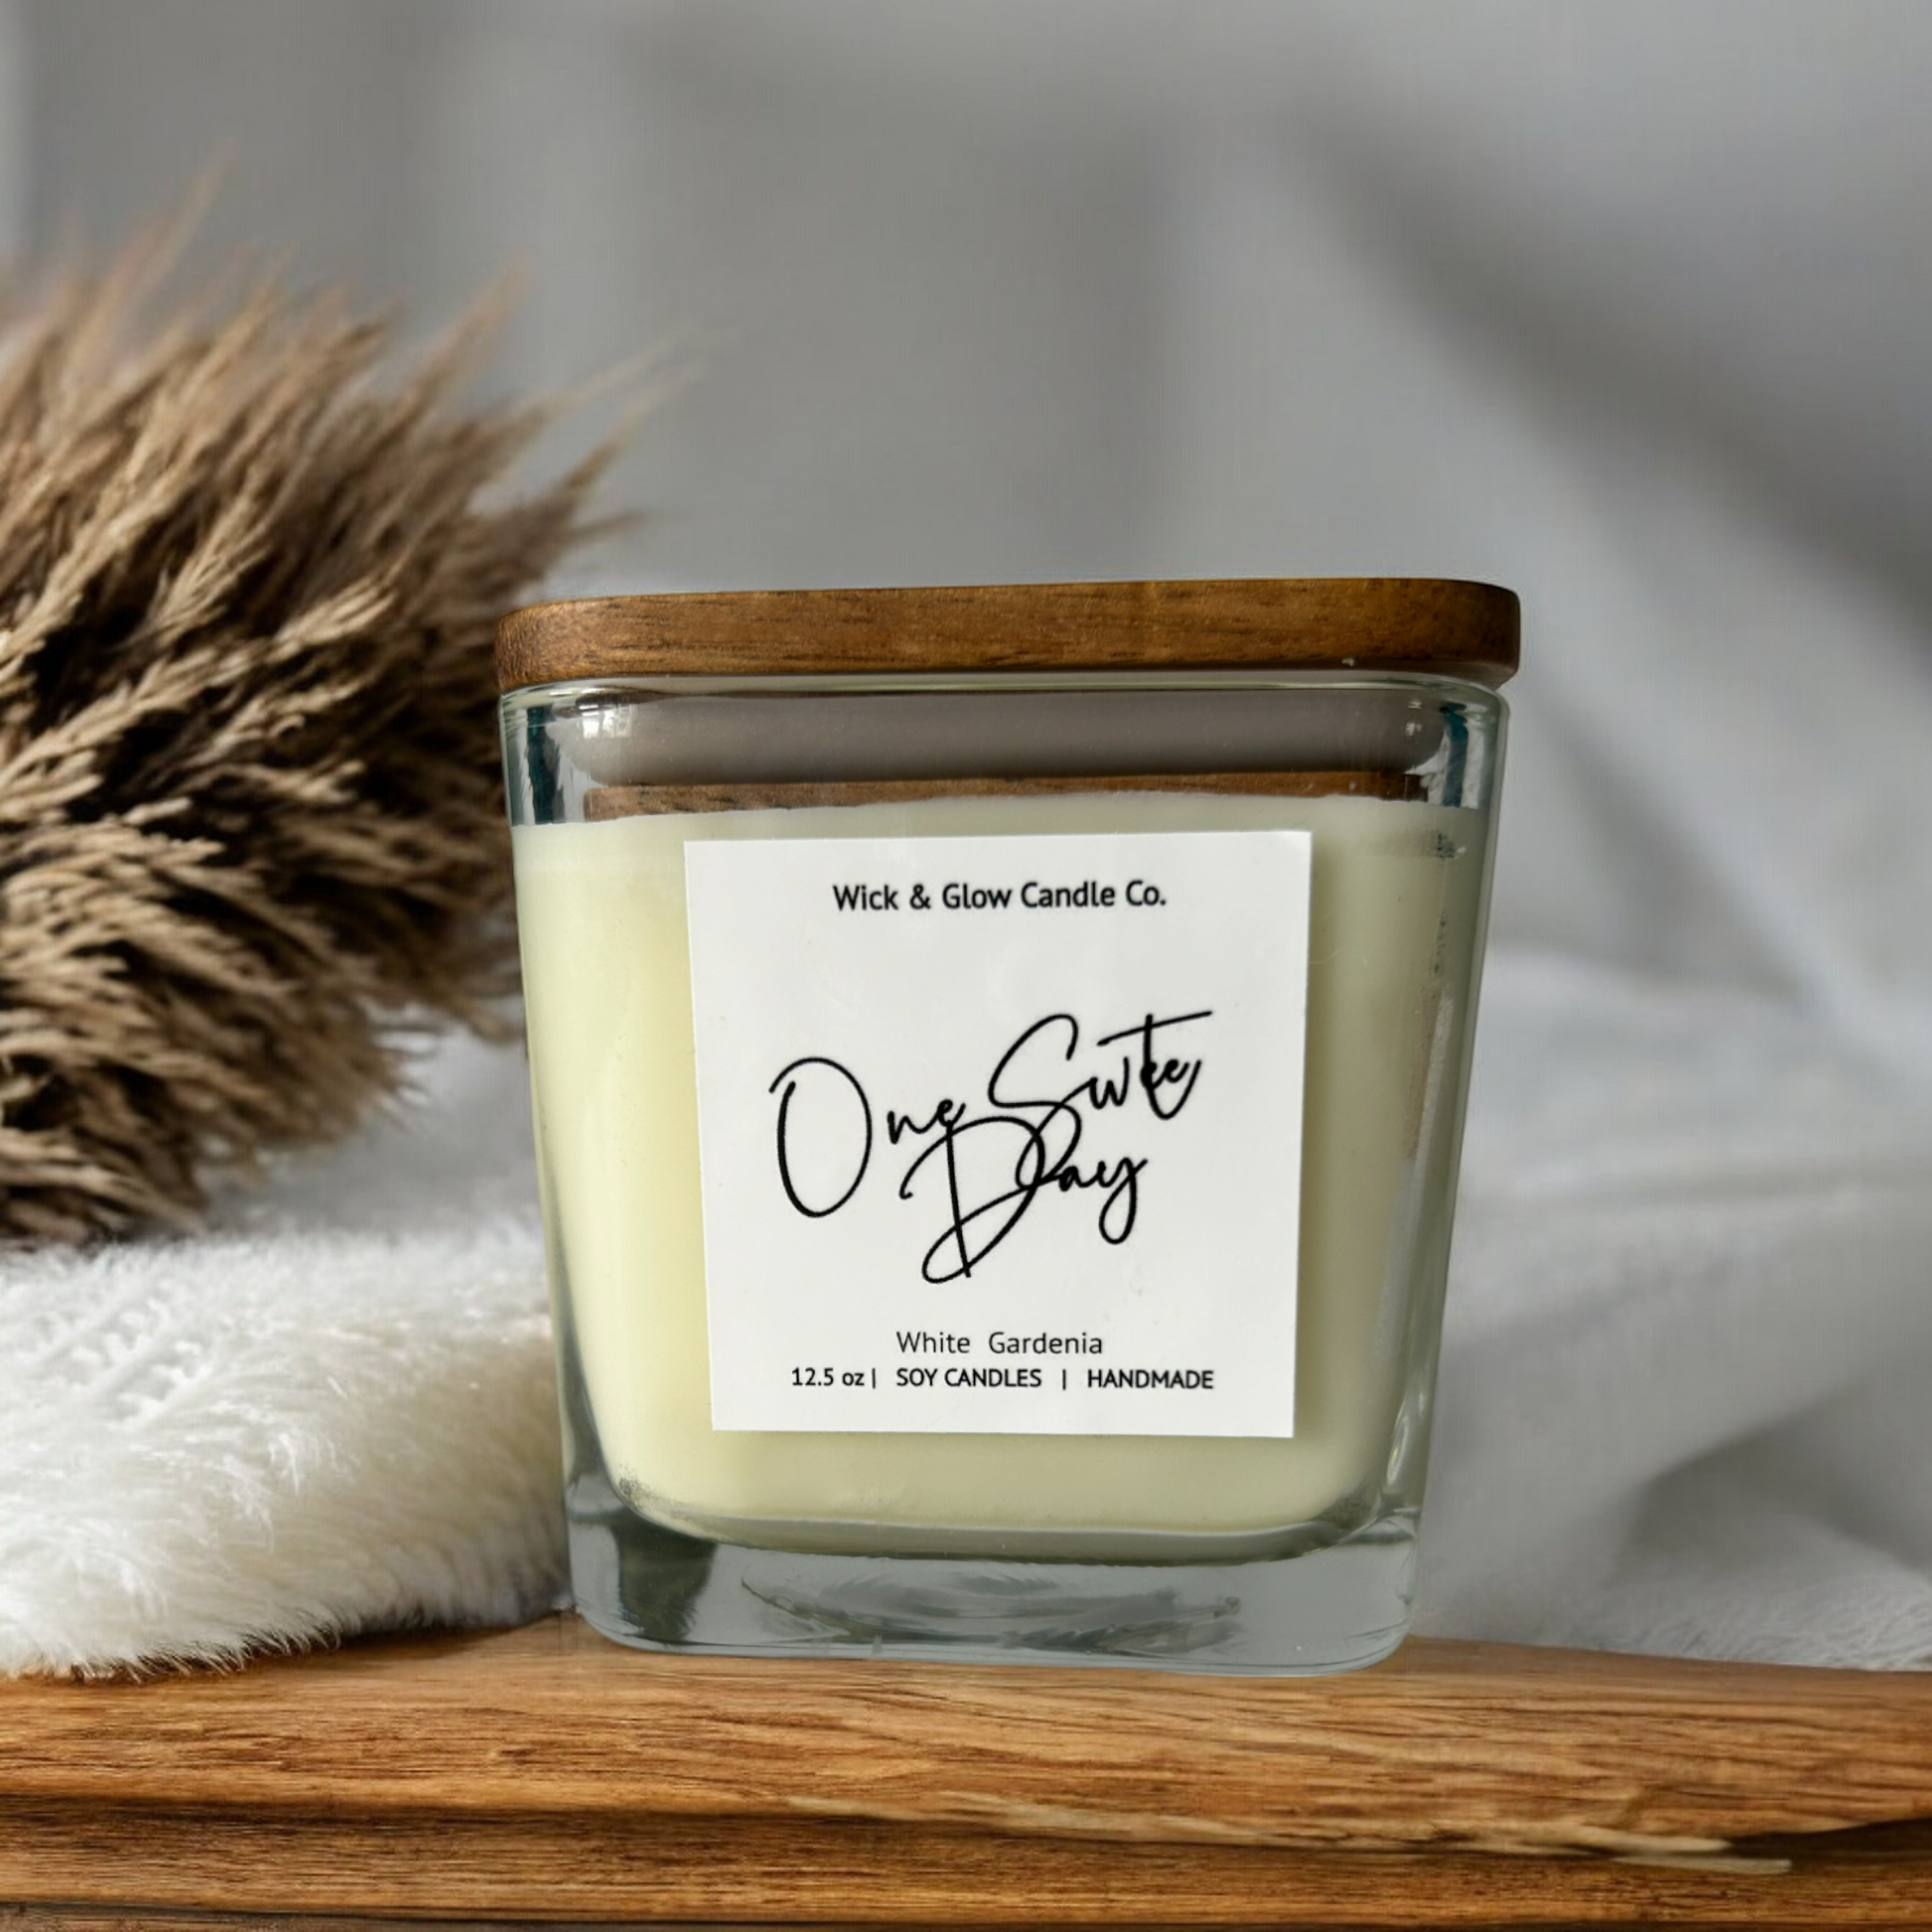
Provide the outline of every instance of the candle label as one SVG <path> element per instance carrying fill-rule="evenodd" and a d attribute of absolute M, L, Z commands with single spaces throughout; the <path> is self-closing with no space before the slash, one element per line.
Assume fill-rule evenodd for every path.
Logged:
<path fill-rule="evenodd" d="M 1294 1427 L 1298 1243 L 1311 835 L 1302 830 L 914 839 L 694 840 L 684 846 L 692 970 L 713 1423 L 719 1430 L 1291 1437 Z"/>

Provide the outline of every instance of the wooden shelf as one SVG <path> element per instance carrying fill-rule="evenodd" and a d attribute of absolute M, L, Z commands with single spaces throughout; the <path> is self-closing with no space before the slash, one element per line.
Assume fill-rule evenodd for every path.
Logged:
<path fill-rule="evenodd" d="M 443 1918 L 530 1923 L 1518 1925 L 1646 1923 L 1932 1926 L 1932 1677 L 1791 1670 L 1416 1641 L 1376 1670 L 1317 1681 L 1187 1678 L 1143 1672 L 648 1657 L 612 1647 L 568 1617 L 509 1632 L 430 1635 L 149 1682 L 0 1684 L 0 1926 L 84 1932 L 308 1915 L 320 1921 Z"/>

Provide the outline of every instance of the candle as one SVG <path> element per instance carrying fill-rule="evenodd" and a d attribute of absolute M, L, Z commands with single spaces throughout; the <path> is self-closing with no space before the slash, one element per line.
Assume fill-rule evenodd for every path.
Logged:
<path fill-rule="evenodd" d="M 650 1645 L 1078 1655 L 1243 1669 L 1333 1668 L 1387 1651 L 1405 1623 L 1481 932 L 1501 707 L 1480 685 L 1431 674 L 1410 635 L 1402 669 L 1222 672 L 1031 689 L 1008 673 L 855 681 L 850 672 L 590 684 L 517 678 L 504 715 L 536 1129 L 573 1468 L 573 1561 L 587 1615 L 614 1636 Z M 1027 1600 L 1005 1624 L 984 1592 L 999 1578 Z M 1150 1577 L 1169 1608 L 1146 1618 Z"/>

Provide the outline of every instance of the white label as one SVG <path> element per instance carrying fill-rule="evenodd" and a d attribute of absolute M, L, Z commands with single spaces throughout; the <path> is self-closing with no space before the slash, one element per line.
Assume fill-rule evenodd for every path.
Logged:
<path fill-rule="evenodd" d="M 1311 834 L 1274 832 L 687 842 L 685 852 L 695 1025 L 713 1423 L 719 1430 L 1282 1437 L 1293 1435 Z"/>

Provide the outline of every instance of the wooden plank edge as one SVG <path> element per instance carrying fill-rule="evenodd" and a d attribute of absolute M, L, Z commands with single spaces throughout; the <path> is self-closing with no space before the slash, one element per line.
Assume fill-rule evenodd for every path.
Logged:
<path fill-rule="evenodd" d="M 352 1645 L 336 1654 L 141 1685 L 0 1685 L 0 1795 L 22 1803 L 352 1811 L 372 1824 L 386 1814 L 657 1815 L 729 1825 L 757 1819 L 956 1828 L 995 1836 L 1216 1844 L 1531 1849 L 1680 1857 L 1724 1853 L 1726 1840 L 1772 1832 L 1827 1831 L 1932 1815 L 1932 1680 L 1416 1643 L 1376 1670 L 1324 1681 L 1186 1678 L 1150 1673 L 635 1655 L 607 1644 L 572 1618 L 511 1631 Z"/>
<path fill-rule="evenodd" d="M 1605 1861 L 1091 1844 L 874 1827 L 761 1826 L 720 1835 L 694 1833 L 673 1821 L 549 1820 L 389 1820 L 374 1834 L 359 1821 L 316 1815 L 246 1819 L 159 1809 L 62 1820 L 50 1835 L 30 1815 L 0 1815 L 0 1899 L 94 1920 L 61 1932 L 104 1932 L 103 1916 L 141 1932 L 189 1932 L 185 1926 L 139 1927 L 142 1915 L 246 1914 L 317 1920 L 450 1920 L 570 1926 L 705 1923 L 969 1926 L 1395 1925 L 1529 1927 L 1554 1923 L 1932 1927 L 1932 1823 L 1754 1845 L 1752 1864 L 1704 1868 Z"/>

